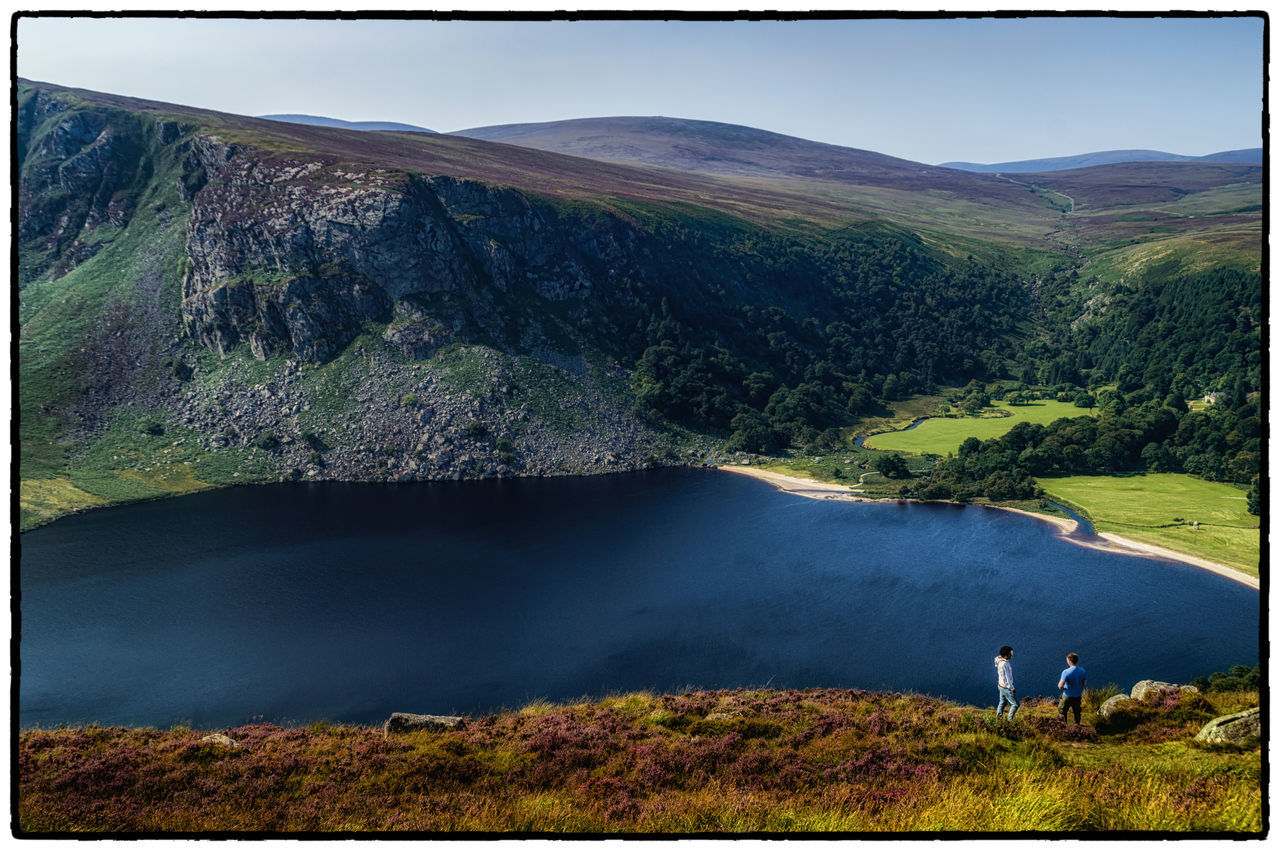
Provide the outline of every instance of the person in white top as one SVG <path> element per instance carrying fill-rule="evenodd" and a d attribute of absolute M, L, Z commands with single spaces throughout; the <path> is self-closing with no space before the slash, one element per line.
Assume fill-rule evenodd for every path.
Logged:
<path fill-rule="evenodd" d="M 1003 707 L 1007 703 L 1009 707 L 1007 719 L 1012 721 L 1019 705 L 1013 678 L 1013 671 L 1011 659 L 1013 647 L 1006 645 L 1000 648 L 999 655 L 995 657 L 994 664 L 997 671 L 997 681 L 999 696 L 996 712 L 997 720 L 1001 717 Z"/>

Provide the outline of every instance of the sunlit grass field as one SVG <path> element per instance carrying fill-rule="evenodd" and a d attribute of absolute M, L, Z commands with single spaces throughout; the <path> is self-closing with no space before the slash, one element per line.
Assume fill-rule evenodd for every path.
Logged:
<path fill-rule="evenodd" d="M 1010 415 L 991 417 L 933 417 L 910 431 L 887 432 L 869 437 L 863 444 L 868 448 L 923 454 L 928 453 L 942 455 L 956 452 L 966 438 L 973 437 L 984 440 L 1000 437 L 1020 422 L 1047 424 L 1059 418 L 1087 416 L 1089 412 L 1072 404 L 1050 400 L 1040 400 L 1024 405 L 1012 405 L 999 401 L 993 403 L 996 409 Z"/>
<path fill-rule="evenodd" d="M 1125 537 L 1231 565 L 1255 577 L 1259 576 L 1260 548 L 1260 518 L 1249 514 L 1244 490 L 1239 486 L 1202 480 L 1185 474 L 1149 473 L 1144 475 L 1047 477 L 1036 479 L 1051 499 L 1069 504 L 1088 516 L 1098 531 L 1114 533 Z"/>

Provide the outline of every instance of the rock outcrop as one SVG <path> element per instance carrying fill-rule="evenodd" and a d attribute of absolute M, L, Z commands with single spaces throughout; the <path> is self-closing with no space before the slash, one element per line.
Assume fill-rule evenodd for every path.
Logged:
<path fill-rule="evenodd" d="M 1109 719 L 1114 712 L 1132 699 L 1129 695 L 1117 694 L 1105 701 L 1099 708 L 1097 713 L 1100 718 Z"/>
<path fill-rule="evenodd" d="M 1229 743 L 1238 744 L 1250 739 L 1260 738 L 1262 731 L 1262 720 L 1260 707 L 1216 718 L 1204 725 L 1195 737 L 1195 741 L 1206 743 Z"/>
<path fill-rule="evenodd" d="M 505 298 L 557 301 L 590 295 L 594 288 L 641 264 L 637 233 L 615 217 L 596 218 L 590 227 L 518 192 L 451 177 L 423 176 L 312 159 L 293 159 L 261 152 L 233 152 L 205 138 L 192 149 L 202 154 L 190 162 L 204 177 L 192 197 L 182 309 L 186 332 L 221 354 L 246 341 L 259 359 L 290 352 L 309 362 L 324 361 L 351 341 L 365 322 L 392 323 L 385 337 L 411 357 L 422 358 L 461 332 L 502 332 L 504 323 L 496 303 Z"/>
<path fill-rule="evenodd" d="M 215 733 L 204 736 L 199 740 L 203 743 L 215 744 L 233 749 L 240 748 L 241 744 L 223 733 Z"/>
<path fill-rule="evenodd" d="M 465 728 L 465 719 L 460 716 L 439 716 L 397 712 L 392 714 L 384 724 L 383 730 L 385 735 L 423 730 L 435 732 Z"/>
<path fill-rule="evenodd" d="M 1177 694 L 1183 692 L 1198 692 L 1197 687 L 1190 685 L 1184 685 L 1152 680 L 1143 680 L 1134 685 L 1129 695 L 1133 700 L 1148 701 L 1155 700 L 1169 694 Z"/>

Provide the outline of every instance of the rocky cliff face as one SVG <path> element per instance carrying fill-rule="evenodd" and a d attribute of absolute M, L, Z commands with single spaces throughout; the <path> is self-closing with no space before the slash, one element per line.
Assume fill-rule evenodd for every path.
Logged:
<path fill-rule="evenodd" d="M 583 221 L 538 198 L 482 183 L 245 145 L 193 120 L 102 106 L 38 88 L 22 91 L 18 110 L 24 454 L 55 435 L 66 462 L 25 462 L 23 476 L 93 476 L 76 480 L 105 497 L 161 495 L 172 480 L 224 483 L 286 478 L 399 481 L 602 472 L 640 468 L 668 445 L 631 411 L 625 367 L 590 365 L 575 351 L 564 354 L 541 333 L 546 311 L 584 316 L 608 296 L 619 275 L 653 274 L 653 251 L 643 232 L 619 218 L 596 214 Z M 156 456 L 120 450 L 122 423 L 142 421 Z"/>
<path fill-rule="evenodd" d="M 181 312 L 187 333 L 221 354 L 246 341 L 260 359 L 288 351 L 309 362 L 325 361 L 346 345 L 366 322 L 394 322 L 386 336 L 409 356 L 422 357 L 466 328 L 498 331 L 494 295 L 534 296 L 553 301 L 584 297 L 628 267 L 640 241 L 619 219 L 584 232 L 578 222 L 562 222 L 554 211 L 516 192 L 447 177 L 426 177 L 320 161 L 226 152 L 215 140 L 198 139 L 199 162 L 207 177 L 192 199 Z M 422 302 L 443 302 L 428 310 Z"/>
<path fill-rule="evenodd" d="M 24 103 L 19 112 L 19 164 L 24 173 L 19 183 L 18 233 L 20 241 L 54 256 L 55 275 L 90 258 L 99 247 L 79 236 L 103 225 L 123 227 L 133 213 L 134 197 L 123 190 L 143 177 L 142 141 L 135 126 L 111 124 L 105 115 L 71 110 L 67 104 L 54 98 L 35 96 Z M 36 139 L 30 138 L 32 130 L 43 123 L 49 128 Z M 27 278 L 44 271 L 44 267 L 24 269 Z"/>

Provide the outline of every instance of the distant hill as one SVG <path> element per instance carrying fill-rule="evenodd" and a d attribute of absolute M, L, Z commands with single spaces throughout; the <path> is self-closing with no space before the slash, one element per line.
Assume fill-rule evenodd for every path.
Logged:
<path fill-rule="evenodd" d="M 390 131 L 428 133 L 436 133 L 437 131 L 414 125 L 395 122 L 370 121 L 364 122 L 352 122 L 326 117 L 301 114 L 271 114 L 258 117 L 268 120 L 307 125 L 366 131 Z"/>
<path fill-rule="evenodd" d="M 1125 206 L 1167 204 L 1187 196 L 1208 191 L 1216 187 L 1247 185 L 1261 186 L 1263 174 L 1259 165 L 1194 161 L 1172 164 L 1153 162 L 1118 163 L 1085 168 L 1028 173 L 1021 180 L 1074 198 L 1077 211 Z M 1218 207 L 1212 214 L 1219 215 L 1232 211 Z"/>
<path fill-rule="evenodd" d="M 608 117 L 480 127 L 455 131 L 451 135 L 504 143 L 602 161 L 651 165 L 722 176 L 820 180 L 837 183 L 890 187 L 897 189 L 959 191 L 970 197 L 1007 197 L 1007 193 L 994 182 L 975 182 L 947 169 L 906 160 L 871 151 L 822 143 L 749 127 L 718 122 L 657 116 L 653 117 Z"/>
<path fill-rule="evenodd" d="M 1216 153 L 1198 157 L 1181 155 L 1151 150 L 1115 150 L 1060 157 L 987 164 L 964 162 L 944 162 L 941 167 L 986 173 L 1023 173 L 1046 172 L 1120 163 L 1151 162 L 1181 162 L 1224 163 L 1262 165 L 1262 148 L 1251 148 Z"/>

